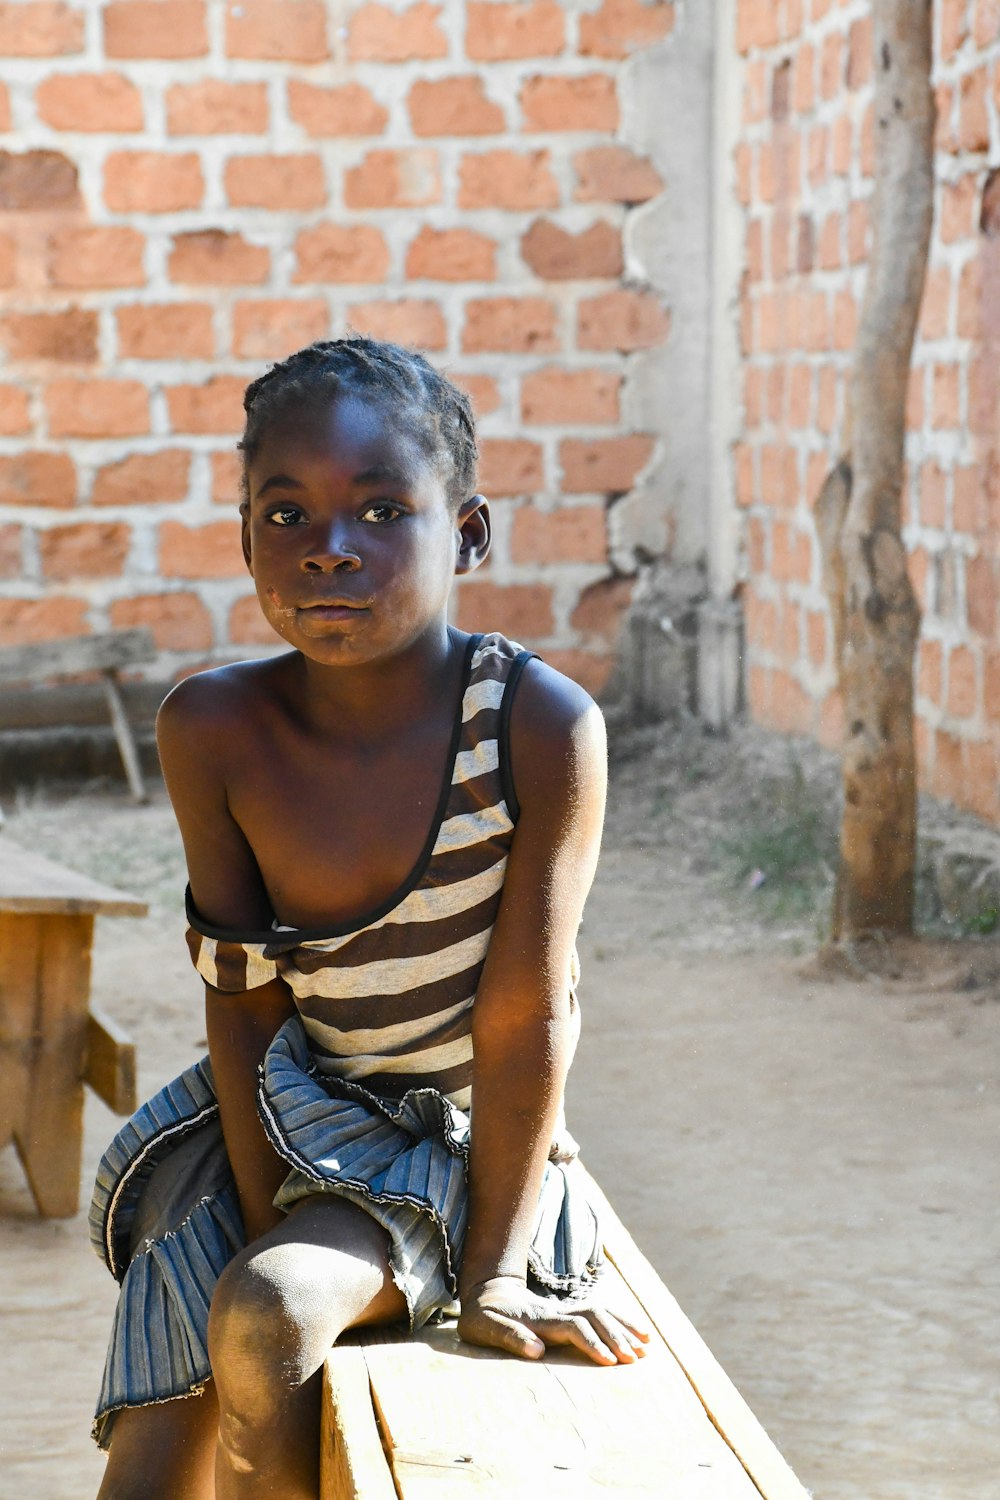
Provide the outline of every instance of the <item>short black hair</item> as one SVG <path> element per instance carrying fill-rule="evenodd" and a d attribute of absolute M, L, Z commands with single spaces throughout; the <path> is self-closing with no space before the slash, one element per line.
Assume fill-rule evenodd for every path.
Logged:
<path fill-rule="evenodd" d="M 390 408 L 405 408 L 414 433 L 428 459 L 439 469 L 450 502 L 456 511 L 475 491 L 478 453 L 472 409 L 467 397 L 417 352 L 389 342 L 354 335 L 345 339 L 317 341 L 276 364 L 247 387 L 244 397 L 245 429 L 238 446 L 244 457 L 243 494 L 246 499 L 246 468 L 257 452 L 269 423 L 292 410 L 332 401 L 340 394 L 367 392 Z"/>

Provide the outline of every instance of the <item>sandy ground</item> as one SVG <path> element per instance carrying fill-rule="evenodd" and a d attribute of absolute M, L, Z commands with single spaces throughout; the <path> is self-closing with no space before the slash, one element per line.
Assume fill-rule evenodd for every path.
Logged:
<path fill-rule="evenodd" d="M 570 1119 L 588 1162 L 635 1235 L 807 1486 L 824 1500 L 994 1500 L 1000 1492 L 1000 1230 L 996 1210 L 998 1180 L 1000 991 L 994 983 L 952 988 L 931 976 L 891 983 L 822 980 L 804 957 L 814 944 L 815 917 L 807 905 L 788 917 L 758 909 L 718 852 L 716 831 L 742 804 L 738 773 L 699 772 L 684 750 L 668 774 L 641 753 L 617 768 L 604 860 L 582 933 L 584 1035 L 570 1085 Z M 96 1492 L 103 1463 L 87 1436 L 114 1297 L 114 1284 L 87 1247 L 85 1216 L 66 1221 L 37 1220 L 12 1150 L 0 1154 L 0 1500 L 79 1500 Z M 94 997 L 132 1030 L 140 1049 L 140 1088 L 149 1093 L 193 1058 L 203 1042 L 199 989 L 182 943 L 180 855 L 166 804 L 134 810 L 119 796 L 92 792 L 67 802 L 34 798 L 8 809 L 8 835 L 147 897 L 154 905 L 148 920 L 100 920 L 94 970 Z M 84 1180 L 118 1122 L 97 1100 L 88 1097 Z"/>

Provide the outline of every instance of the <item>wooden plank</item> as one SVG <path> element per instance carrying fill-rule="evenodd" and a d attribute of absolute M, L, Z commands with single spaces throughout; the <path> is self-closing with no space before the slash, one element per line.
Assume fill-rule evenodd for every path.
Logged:
<path fill-rule="evenodd" d="M 372 1404 L 367 1365 L 361 1348 L 343 1343 L 331 1351 L 324 1369 L 321 1430 L 320 1487 L 321 1500 L 398 1500 L 382 1446 Z"/>
<path fill-rule="evenodd" d="M 14 1139 L 40 1214 L 53 1217 L 69 1217 L 77 1212 L 82 1141 L 83 1079 L 90 972 L 90 957 L 94 917 L 88 914 L 38 916 L 40 939 L 34 999 L 33 1042 L 26 1110 L 14 1128 Z"/>
<path fill-rule="evenodd" d="M 142 916 L 149 912 L 147 903 L 78 873 L 12 843 L 6 836 L 0 835 L 0 911 L 31 913 L 77 913 Z"/>
<path fill-rule="evenodd" d="M 0 648 L 0 682 L 34 681 L 95 671 L 104 671 L 147 662 L 155 658 L 156 650 L 152 634 L 146 627 L 127 630 Z"/>
<path fill-rule="evenodd" d="M 86 1051 L 84 1070 L 84 1081 L 112 1111 L 124 1115 L 131 1115 L 137 1107 L 136 1072 L 136 1051 L 134 1042 L 124 1030 L 109 1017 L 92 1006 L 87 1018 Z"/>
<path fill-rule="evenodd" d="M 654 1334 L 647 1357 L 631 1365 L 602 1368 L 567 1350 L 549 1350 L 543 1362 L 529 1362 L 462 1344 L 453 1323 L 423 1330 L 415 1339 L 366 1336 L 364 1348 L 376 1411 L 400 1500 L 612 1500 L 661 1500 L 664 1495 L 684 1496 L 684 1500 L 760 1500 L 757 1489 L 711 1421 L 664 1342 Z M 612 1270 L 609 1279 L 609 1302 L 635 1311 L 635 1300 Z"/>
<path fill-rule="evenodd" d="M 739 1392 L 625 1228 L 596 1182 L 580 1164 L 576 1169 L 587 1177 L 587 1189 L 605 1232 L 605 1246 L 610 1260 L 639 1301 L 686 1375 L 712 1422 L 718 1428 L 766 1500 L 810 1500 L 807 1492 Z"/>
<path fill-rule="evenodd" d="M 37 917 L 0 913 L 0 1146 L 6 1145 L 12 1140 L 15 1128 L 26 1116 L 31 1067 L 35 1049 L 37 975 L 42 937 L 42 923 Z"/>

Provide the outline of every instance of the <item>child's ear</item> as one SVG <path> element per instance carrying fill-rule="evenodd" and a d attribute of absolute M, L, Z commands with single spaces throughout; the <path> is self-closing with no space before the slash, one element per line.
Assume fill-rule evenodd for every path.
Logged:
<path fill-rule="evenodd" d="M 463 503 L 458 512 L 457 525 L 459 536 L 459 548 L 456 560 L 455 573 L 461 575 L 472 572 L 484 561 L 490 550 L 492 534 L 492 527 L 488 501 L 478 493 Z"/>
<path fill-rule="evenodd" d="M 251 552 L 250 525 L 250 509 L 248 501 L 242 501 L 239 508 L 241 520 L 241 539 L 243 554 L 248 571 L 253 577 L 253 568 Z"/>

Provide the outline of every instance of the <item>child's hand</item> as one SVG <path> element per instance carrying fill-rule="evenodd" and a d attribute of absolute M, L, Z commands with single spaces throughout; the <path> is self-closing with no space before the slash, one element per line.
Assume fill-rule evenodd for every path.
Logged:
<path fill-rule="evenodd" d="M 547 1345 L 570 1344 L 599 1364 L 629 1363 L 644 1355 L 649 1332 L 606 1308 L 592 1295 L 570 1298 L 540 1295 L 529 1290 L 517 1277 L 495 1277 L 468 1290 L 463 1297 L 457 1332 L 463 1340 L 481 1346 L 496 1347 L 523 1358 L 540 1359 Z"/>

